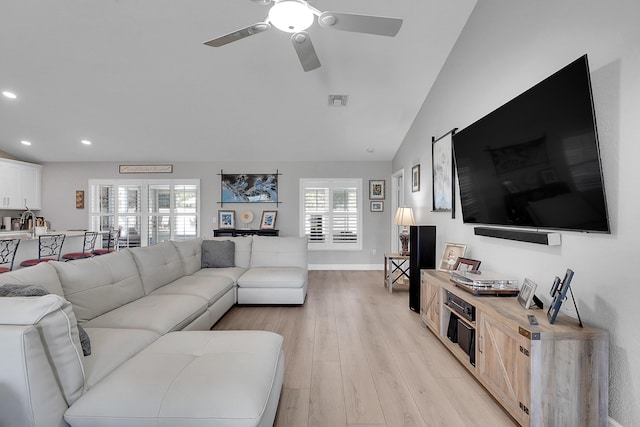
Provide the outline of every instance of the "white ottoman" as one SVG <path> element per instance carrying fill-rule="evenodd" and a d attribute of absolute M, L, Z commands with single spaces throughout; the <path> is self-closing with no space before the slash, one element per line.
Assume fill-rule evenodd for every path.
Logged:
<path fill-rule="evenodd" d="M 65 420 L 72 426 L 234 426 L 273 426 L 282 386 L 284 373 L 284 355 L 282 351 L 282 337 L 274 333 L 261 331 L 183 331 L 166 334 L 121 366 L 78 399 L 65 413 Z"/>

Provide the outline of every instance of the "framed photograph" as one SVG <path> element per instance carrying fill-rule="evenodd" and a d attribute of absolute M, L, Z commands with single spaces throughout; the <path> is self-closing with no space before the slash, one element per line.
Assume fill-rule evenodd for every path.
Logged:
<path fill-rule="evenodd" d="M 571 281 L 573 277 L 574 273 L 571 269 L 567 269 L 564 277 L 562 281 L 557 285 L 554 298 L 547 312 L 547 317 L 550 324 L 554 323 L 560 311 L 561 306 L 566 297 L 568 291 L 570 286 Z M 580 321 L 581 325 L 583 323 Z"/>
<path fill-rule="evenodd" d="M 459 257 L 454 265 L 453 270 L 458 271 L 477 271 L 482 261 L 461 257 Z"/>
<path fill-rule="evenodd" d="M 443 252 L 441 260 L 439 266 L 439 270 L 448 271 L 454 270 L 458 258 L 463 257 L 466 251 L 467 244 L 451 243 L 446 243 Z"/>
<path fill-rule="evenodd" d="M 369 180 L 369 200 L 385 200 L 385 180 Z"/>
<path fill-rule="evenodd" d="M 277 215 L 277 211 L 263 211 L 260 225 L 260 229 L 263 230 L 271 230 L 275 229 L 276 219 Z"/>
<path fill-rule="evenodd" d="M 383 212 L 384 210 L 384 202 L 382 201 L 371 201 L 370 204 L 370 211 L 373 212 Z"/>
<path fill-rule="evenodd" d="M 537 286 L 537 284 L 527 278 L 525 278 L 517 298 L 519 303 L 526 309 L 530 308 L 534 298 L 535 293 Z"/>
<path fill-rule="evenodd" d="M 235 210 L 218 210 L 218 229 L 236 229 L 235 222 Z"/>
<path fill-rule="evenodd" d="M 432 167 L 433 181 L 432 210 L 435 212 L 452 212 L 452 218 L 455 218 L 455 205 L 454 188 L 455 166 L 453 162 L 453 153 L 452 142 L 454 133 L 457 129 L 456 128 L 439 138 L 432 138 Z"/>
<path fill-rule="evenodd" d="M 221 203 L 278 203 L 278 173 L 273 174 L 221 174 Z"/>
<path fill-rule="evenodd" d="M 416 192 L 420 191 L 420 166 L 419 164 L 412 167 L 411 181 L 412 187 L 412 192 Z"/>

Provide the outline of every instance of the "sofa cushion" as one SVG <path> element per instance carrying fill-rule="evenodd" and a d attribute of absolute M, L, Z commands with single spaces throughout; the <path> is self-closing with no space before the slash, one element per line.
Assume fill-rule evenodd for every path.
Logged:
<path fill-rule="evenodd" d="M 84 358 L 84 363 L 86 379 L 85 390 L 91 388 L 126 361 L 145 348 L 161 336 L 157 333 L 149 330 L 135 329 L 93 328 L 85 328 L 93 343 L 93 351 L 92 355 Z"/>
<path fill-rule="evenodd" d="M 306 236 L 300 237 L 276 237 L 254 236 L 253 239 L 251 259 L 251 268 L 260 267 L 294 267 L 307 268 L 307 240 Z"/>
<path fill-rule="evenodd" d="M 273 421 L 269 410 L 280 394 L 282 381 L 282 336 L 264 331 L 189 331 L 165 335 L 135 356 L 81 397 L 65 414 L 65 420 L 74 426 L 150 426 L 186 425 L 193 426 L 216 425 L 230 427 L 271 425 Z"/>
<path fill-rule="evenodd" d="M 216 240 L 208 240 L 202 242 L 202 253 L 201 268 L 226 268 L 235 266 L 235 243 L 231 241 L 227 240 L 220 241 Z"/>
<path fill-rule="evenodd" d="M 81 324 L 139 298 L 143 296 L 144 292 L 136 264 L 128 250 L 121 250 L 97 257 L 67 262 L 50 262 L 57 272 L 63 285 L 65 298 L 73 304 L 75 313 Z"/>
<path fill-rule="evenodd" d="M 240 277 L 243 274 L 247 271 L 247 268 L 237 267 L 230 267 L 228 268 L 210 268 L 202 269 L 193 274 L 194 277 L 215 277 L 219 276 L 226 277 L 230 279 L 235 283 Z"/>
<path fill-rule="evenodd" d="M 155 245 L 145 247 L 131 248 L 130 250 L 137 265 L 145 292 L 147 294 L 185 275 L 185 270 L 179 253 L 175 246 L 170 242 L 162 242 Z"/>
<path fill-rule="evenodd" d="M 202 277 L 192 276 L 185 276 L 177 280 L 154 291 L 149 295 L 191 295 L 200 297 L 208 301 L 208 305 L 212 304 L 216 301 L 230 289 L 234 286 L 234 281 L 227 277 L 223 276 Z"/>
<path fill-rule="evenodd" d="M 76 320 L 70 303 L 60 296 L 52 294 L 36 297 L 24 297 L 0 298 L 0 325 L 36 325 L 40 333 L 41 339 L 46 349 L 46 354 L 58 380 L 67 404 L 71 405 L 80 397 L 84 388 L 84 377 L 83 360 Z M 30 348 L 25 348 L 26 367 L 37 362 L 28 359 L 43 357 L 43 355 L 35 353 L 29 353 Z"/>
<path fill-rule="evenodd" d="M 198 271 L 201 267 L 202 238 L 201 237 L 180 241 L 172 241 L 172 243 L 178 251 L 183 263 L 186 275 L 190 275 Z"/>
<path fill-rule="evenodd" d="M 173 331 L 182 329 L 205 312 L 209 302 L 202 298 L 190 295 L 173 295 L 148 295 L 93 319 L 82 326 L 86 328 L 104 327 L 109 328 L 144 329 L 153 331 L 161 335 Z"/>
<path fill-rule="evenodd" d="M 30 284 L 36 284 L 43 287 L 53 294 L 64 296 L 62 285 L 55 269 L 48 263 L 40 263 L 36 265 L 28 268 L 23 268 L 0 274 L 0 285 L 8 283 L 29 285 Z"/>
<path fill-rule="evenodd" d="M 242 275 L 238 280 L 238 287 L 267 288 L 302 288 L 307 281 L 307 270 L 302 268 L 292 267 L 262 267 L 260 268 L 252 268 Z"/>
<path fill-rule="evenodd" d="M 250 266 L 251 255 L 253 238 L 252 236 L 245 236 L 243 237 L 217 237 L 205 239 L 206 240 L 213 240 L 222 241 L 226 240 L 234 242 L 235 246 L 234 262 L 235 266 L 245 268 L 249 268 Z"/>

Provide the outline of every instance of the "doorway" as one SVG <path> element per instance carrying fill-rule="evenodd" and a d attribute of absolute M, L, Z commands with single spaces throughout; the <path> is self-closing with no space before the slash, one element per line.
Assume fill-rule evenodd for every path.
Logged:
<path fill-rule="evenodd" d="M 391 253 L 400 253 L 399 230 L 399 226 L 394 223 L 395 214 L 398 208 L 404 206 L 404 168 L 392 174 L 391 179 Z"/>

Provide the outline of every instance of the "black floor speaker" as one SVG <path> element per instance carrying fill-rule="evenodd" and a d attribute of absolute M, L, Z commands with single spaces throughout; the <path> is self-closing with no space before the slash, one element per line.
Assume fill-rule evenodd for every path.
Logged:
<path fill-rule="evenodd" d="M 410 276 L 409 305 L 410 309 L 416 312 L 420 313 L 420 283 L 421 279 L 420 274 L 420 269 L 435 269 L 436 265 L 436 226 L 410 226 L 410 240 L 409 244 L 410 254 Z"/>

